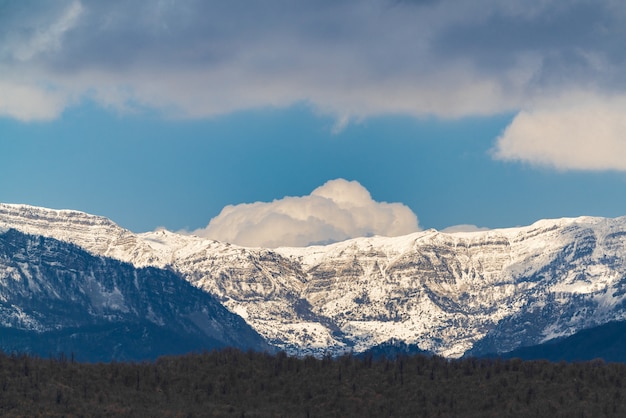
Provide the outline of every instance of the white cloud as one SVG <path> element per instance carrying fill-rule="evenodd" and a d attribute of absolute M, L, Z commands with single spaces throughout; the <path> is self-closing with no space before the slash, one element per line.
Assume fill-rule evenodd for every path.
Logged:
<path fill-rule="evenodd" d="M 531 111 L 521 111 L 498 139 L 493 154 L 497 159 L 519 161 L 566 170 L 626 170 L 626 96 L 602 96 L 586 93 L 572 93 L 558 99 L 539 104 Z"/>
<path fill-rule="evenodd" d="M 0 116 L 7 116 L 22 121 L 45 120 L 50 120 L 56 118 L 65 106 L 69 98 L 64 94 L 35 85 L 23 85 L 15 83 L 7 83 L 0 80 Z"/>
<path fill-rule="evenodd" d="M 288 197 L 270 202 L 259 202 L 225 207 L 219 215 L 211 220 L 207 228 L 194 231 L 199 236 L 244 246 L 273 248 L 281 246 L 303 246 L 340 241 L 356 237 L 377 235 L 392 236 L 404 235 L 419 230 L 417 216 L 406 206 L 399 203 L 375 202 L 365 188 L 357 182 L 337 179 L 329 181 L 315 190 L 309 196 L 295 197 Z"/>

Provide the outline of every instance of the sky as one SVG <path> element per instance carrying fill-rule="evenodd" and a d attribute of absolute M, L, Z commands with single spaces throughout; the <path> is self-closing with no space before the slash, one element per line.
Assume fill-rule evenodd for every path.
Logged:
<path fill-rule="evenodd" d="M 136 233 L 162 228 L 250 246 L 310 245 L 370 235 L 396 236 L 428 228 L 466 230 L 527 225 L 539 219 L 587 215 L 611 217 L 626 215 L 626 17 L 626 5 L 619 1 L 481 0 L 320 0 L 316 1 L 98 0 L 0 0 L 0 202 L 79 210 L 107 217 Z"/>

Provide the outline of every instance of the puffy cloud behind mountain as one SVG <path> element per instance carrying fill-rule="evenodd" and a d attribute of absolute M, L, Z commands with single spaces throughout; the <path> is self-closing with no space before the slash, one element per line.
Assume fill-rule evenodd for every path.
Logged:
<path fill-rule="evenodd" d="M 411 233 L 419 230 L 417 216 L 406 206 L 400 203 L 376 202 L 359 182 L 336 179 L 328 182 L 314 190 L 310 195 L 298 197 L 287 197 L 269 202 L 260 202 L 226 206 L 218 216 L 212 219 L 206 228 L 194 231 L 199 236 L 244 246 L 273 248 L 281 246 L 304 246 L 330 243 L 356 237 L 377 235 L 396 236 Z"/>

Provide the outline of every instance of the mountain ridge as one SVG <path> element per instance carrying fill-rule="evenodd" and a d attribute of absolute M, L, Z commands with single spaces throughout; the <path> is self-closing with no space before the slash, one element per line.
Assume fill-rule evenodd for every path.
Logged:
<path fill-rule="evenodd" d="M 239 317 L 231 313 L 212 296 L 192 286 L 178 275 L 170 271 L 153 267 L 136 268 L 131 264 L 107 257 L 92 255 L 73 244 L 46 237 L 26 234 L 14 229 L 8 229 L 0 235 L 0 347 L 5 351 L 28 352 L 42 356 L 59 353 L 75 353 L 78 359 L 96 361 L 153 359 L 161 355 L 233 346 L 245 349 L 269 350 L 263 339 Z"/>
<path fill-rule="evenodd" d="M 141 266 L 167 267 L 177 271 L 192 284 L 216 296 L 230 311 L 239 315 L 270 342 L 292 354 L 340 354 L 347 351 L 361 352 L 393 338 L 445 357 L 460 357 L 471 349 L 474 354 L 510 351 L 521 346 L 535 344 L 607 322 L 626 318 L 626 217 L 610 219 L 589 216 L 538 221 L 529 226 L 470 232 L 443 233 L 431 229 L 400 237 L 376 237 L 358 238 L 323 246 L 268 249 L 243 247 L 160 230 L 136 235 L 103 218 L 72 211 L 55 211 L 20 205 L 0 205 L 0 227 L 11 227 L 72 242 L 92 253 L 105 255 Z"/>

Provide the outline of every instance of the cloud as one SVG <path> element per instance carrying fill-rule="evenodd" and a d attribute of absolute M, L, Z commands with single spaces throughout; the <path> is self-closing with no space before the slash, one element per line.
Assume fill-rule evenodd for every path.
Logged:
<path fill-rule="evenodd" d="M 50 120 L 59 116 L 61 110 L 67 103 L 68 98 L 63 94 L 34 85 L 22 85 L 13 83 L 6 83 L 0 80 L 0 115 L 4 115 L 22 121 L 45 120 Z"/>
<path fill-rule="evenodd" d="M 365 188 L 357 182 L 337 179 L 329 181 L 316 189 L 309 196 L 295 197 L 288 197 L 270 202 L 259 202 L 225 207 L 219 215 L 211 220 L 206 228 L 194 231 L 195 235 L 244 246 L 273 248 L 281 246 L 304 246 L 342 241 L 350 238 L 375 235 L 392 236 L 404 235 L 419 230 L 417 216 L 406 206 L 399 203 L 375 202 Z"/>
<path fill-rule="evenodd" d="M 520 112 L 499 138 L 493 151 L 494 158 L 504 160 L 520 161 L 565 170 L 626 170 L 626 117 L 626 96 L 601 96 L 585 93 L 572 93 L 553 101 L 540 104 L 533 110 Z"/>
<path fill-rule="evenodd" d="M 479 227 L 475 225 L 467 224 L 459 224 L 461 225 L 456 225 L 448 227 L 445 228 L 440 231 L 443 233 L 451 233 L 468 232 L 488 231 L 491 228 L 483 227 Z"/>
<path fill-rule="evenodd" d="M 57 110 L 46 114 L 59 114 L 79 96 L 125 110 L 131 103 L 154 108 L 177 117 L 203 117 L 263 106 L 287 106 L 303 102 L 337 117 L 339 128 L 346 120 L 390 113 L 452 117 L 493 114 L 518 110 L 537 96 L 593 84 L 602 91 L 624 90 L 625 80 L 623 42 L 624 8 L 611 0 L 559 2 L 479 0 L 469 3 L 446 0 L 436 1 L 354 0 L 307 3 L 272 0 L 260 3 L 186 0 L 143 2 L 72 0 L 55 2 L 54 7 L 44 0 L 24 2 L 3 2 L 0 6 L 0 63 L 4 82 L 54 89 L 66 99 L 57 101 Z M 4 112 L 9 115 L 20 113 L 7 107 Z"/>
<path fill-rule="evenodd" d="M 623 47 L 626 23 L 626 7 L 613 0 L 578 0 L 563 2 L 536 0 L 477 0 L 469 3 L 450 0 L 357 0 L 305 2 L 264 1 L 164 0 L 145 2 L 78 0 L 31 0 L 27 2 L 0 2 L 0 115 L 26 120 L 53 119 L 70 106 L 89 100 L 116 110 L 155 109 L 173 118 L 201 118 L 261 107 L 287 107 L 301 102 L 337 119 L 332 131 L 339 131 L 352 121 L 378 115 L 395 114 L 449 118 L 519 113 L 496 147 L 498 159 L 526 161 L 566 169 L 624 169 L 610 157 L 621 147 L 616 134 L 603 132 L 609 127 L 619 128 L 617 117 L 606 118 L 595 110 L 605 108 L 593 98 L 609 98 L 612 113 L 626 94 L 626 51 Z M 586 91 L 591 101 L 578 110 L 544 105 L 578 91 Z M 564 120 L 584 113 L 589 127 L 571 136 Z M 589 153 L 570 150 L 572 143 L 585 151 L 599 132 L 602 139 Z"/>

